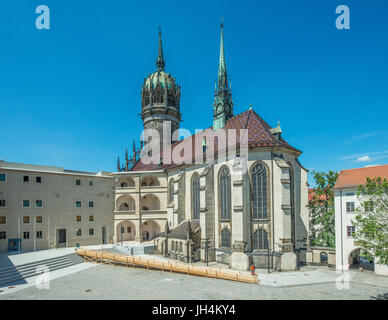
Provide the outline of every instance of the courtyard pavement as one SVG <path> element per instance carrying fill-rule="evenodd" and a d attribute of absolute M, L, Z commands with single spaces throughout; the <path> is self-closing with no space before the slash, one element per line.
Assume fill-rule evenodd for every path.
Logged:
<path fill-rule="evenodd" d="M 49 289 L 39 289 L 32 283 L 28 286 L 21 288 L 6 288 L 5 292 L 0 292 L 0 300 L 19 299 L 69 299 L 73 300 L 84 299 L 130 299 L 134 300 L 147 299 L 165 300 L 170 299 L 182 300 L 189 299 L 212 300 L 269 299 L 273 300 L 280 299 L 286 300 L 305 299 L 309 300 L 342 299 L 387 299 L 388 293 L 388 278 L 376 276 L 371 272 L 363 272 L 355 271 L 348 273 L 338 273 L 323 267 L 306 267 L 299 271 L 267 274 L 259 272 L 260 284 L 249 284 L 231 281 L 213 279 L 156 271 L 148 271 L 143 269 L 90 263 L 81 263 L 80 270 L 55 278 L 51 277 Z"/>

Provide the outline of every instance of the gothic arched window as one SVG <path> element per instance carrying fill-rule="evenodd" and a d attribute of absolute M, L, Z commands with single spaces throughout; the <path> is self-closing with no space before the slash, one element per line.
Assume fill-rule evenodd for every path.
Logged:
<path fill-rule="evenodd" d="M 200 180 L 198 174 L 195 174 L 192 180 L 192 218 L 195 220 L 199 220 L 200 216 Z"/>
<path fill-rule="evenodd" d="M 164 94 L 161 88 L 157 88 L 153 93 L 153 103 L 163 103 L 163 98 Z"/>
<path fill-rule="evenodd" d="M 227 228 L 223 228 L 221 232 L 221 247 L 225 248 L 229 248 L 231 247 L 231 243 L 230 230 Z"/>
<path fill-rule="evenodd" d="M 265 230 L 261 228 L 255 231 L 253 235 L 253 248 L 261 250 L 268 249 L 269 245 L 268 240 L 268 232 Z"/>
<path fill-rule="evenodd" d="M 169 202 L 170 202 L 174 201 L 174 179 L 171 179 L 169 185 Z"/>
<path fill-rule="evenodd" d="M 230 220 L 231 218 L 231 180 L 229 172 L 229 170 L 227 167 L 223 167 L 220 172 L 219 180 L 219 184 L 220 206 L 220 219 L 223 220 Z"/>
<path fill-rule="evenodd" d="M 252 170 L 252 191 L 253 213 L 253 219 L 263 219 L 268 218 L 268 209 L 267 211 L 268 206 L 267 204 L 268 200 L 267 193 L 267 174 L 265 166 L 263 164 L 257 163 Z"/>

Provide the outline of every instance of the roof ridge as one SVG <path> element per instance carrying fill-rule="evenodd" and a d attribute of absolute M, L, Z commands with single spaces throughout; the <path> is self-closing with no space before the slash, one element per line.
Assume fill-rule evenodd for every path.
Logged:
<path fill-rule="evenodd" d="M 362 170 L 374 168 L 379 167 L 388 166 L 388 164 L 384 164 L 382 165 L 375 165 L 363 167 L 357 168 L 343 169 L 339 172 L 345 171 L 356 170 Z"/>

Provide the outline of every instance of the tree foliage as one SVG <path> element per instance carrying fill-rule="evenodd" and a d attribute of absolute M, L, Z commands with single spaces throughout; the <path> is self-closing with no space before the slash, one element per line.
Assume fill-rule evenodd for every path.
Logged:
<path fill-rule="evenodd" d="M 310 241 L 312 246 L 329 247 L 335 247 L 335 226 L 334 203 L 334 194 L 333 189 L 339 173 L 332 171 L 326 172 L 317 172 L 313 171 L 315 184 L 316 186 L 313 190 L 309 203 L 310 215 Z"/>
<path fill-rule="evenodd" d="M 377 178 L 367 178 L 366 184 L 358 187 L 357 195 L 361 205 L 356 210 L 356 215 L 352 222 L 355 228 L 355 232 L 354 236 L 356 244 L 361 247 L 361 254 L 370 260 L 376 259 L 377 262 L 381 264 L 388 265 L 388 183 L 387 179 Z"/>

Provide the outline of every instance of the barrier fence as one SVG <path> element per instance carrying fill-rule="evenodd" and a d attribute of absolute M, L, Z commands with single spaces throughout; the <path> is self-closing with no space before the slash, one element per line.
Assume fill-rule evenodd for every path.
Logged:
<path fill-rule="evenodd" d="M 111 264 L 119 264 L 134 268 L 138 267 L 145 268 L 148 270 L 157 270 L 165 272 L 171 272 L 204 277 L 209 278 L 229 280 L 254 284 L 259 282 L 257 275 L 246 274 L 231 270 L 223 270 L 219 269 L 217 270 L 210 267 L 205 267 L 183 264 L 178 262 L 160 261 L 138 256 L 131 256 L 120 254 L 116 254 L 109 252 L 91 250 L 81 249 L 76 249 L 76 254 L 83 257 L 85 262 L 90 261 Z"/>

